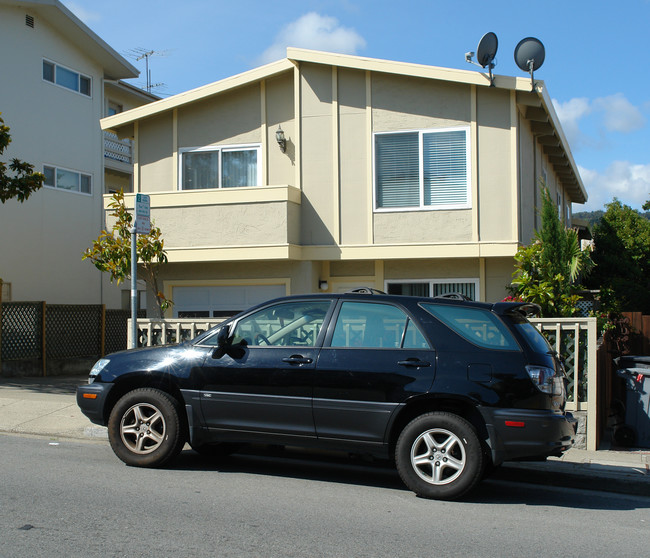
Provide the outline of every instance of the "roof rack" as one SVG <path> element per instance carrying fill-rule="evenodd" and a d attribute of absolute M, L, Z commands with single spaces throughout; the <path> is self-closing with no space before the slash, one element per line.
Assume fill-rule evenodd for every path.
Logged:
<path fill-rule="evenodd" d="M 386 293 L 380 290 L 368 287 L 358 287 L 345 292 L 348 294 L 364 294 L 381 295 L 385 295 Z"/>
<path fill-rule="evenodd" d="M 455 292 L 449 292 L 451 293 L 446 293 L 435 296 L 431 298 L 440 299 L 460 300 L 465 301 L 471 301 L 472 299 L 461 293 Z"/>

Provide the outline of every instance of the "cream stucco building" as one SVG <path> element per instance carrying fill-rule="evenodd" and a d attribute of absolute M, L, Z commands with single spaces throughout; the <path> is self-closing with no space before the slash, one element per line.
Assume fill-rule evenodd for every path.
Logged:
<path fill-rule="evenodd" d="M 102 120 L 102 128 L 134 141 L 134 191 L 150 195 L 152 217 L 163 233 L 170 263 L 163 270 L 164 293 L 175 301 L 174 316 L 223 316 L 278 294 L 344 290 L 363 285 L 397 293 L 435 294 L 458 290 L 477 300 L 502 300 L 513 271 L 513 256 L 520 245 L 529 241 L 539 223 L 540 178 L 546 182 L 564 220 L 571 221 L 571 203 L 585 203 L 586 193 L 544 83 L 539 81 L 532 92 L 530 79 L 495 76 L 495 87 L 480 73 L 289 48 L 286 59 Z M 276 139 L 280 129 L 287 141 L 282 147 Z"/>
<path fill-rule="evenodd" d="M 116 189 L 131 190 L 133 166 L 131 143 L 103 133 L 98 122 L 103 117 L 158 99 L 120 80 L 138 76 L 138 71 L 57 0 L 0 1 L 0 107 L 5 124 L 9 126 L 12 142 L 1 158 L 5 162 L 15 157 L 30 163 L 47 177 L 45 186 L 22 204 L 11 200 L 0 206 L 0 276 L 3 280 L 3 301 L 43 300 L 49 303 L 104 303 L 111 307 L 122 307 L 122 293 L 88 262 L 81 262 L 82 253 L 103 228 L 103 193 Z"/>

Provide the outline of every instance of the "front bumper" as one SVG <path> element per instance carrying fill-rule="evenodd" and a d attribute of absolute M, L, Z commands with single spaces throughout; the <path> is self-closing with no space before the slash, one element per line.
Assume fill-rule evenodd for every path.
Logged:
<path fill-rule="evenodd" d="M 104 408 L 108 395 L 114 384 L 108 383 L 95 382 L 87 385 L 82 385 L 77 387 L 76 396 L 77 403 L 82 413 L 94 423 L 99 425 L 106 426 L 106 421 L 104 417 Z"/>
<path fill-rule="evenodd" d="M 497 465 L 505 461 L 528 459 L 543 459 L 549 456 L 559 456 L 574 445 L 577 426 L 577 421 L 571 413 L 557 413 L 545 410 L 504 409 L 482 408 L 481 412 L 485 420 L 492 454 L 493 463 Z"/>

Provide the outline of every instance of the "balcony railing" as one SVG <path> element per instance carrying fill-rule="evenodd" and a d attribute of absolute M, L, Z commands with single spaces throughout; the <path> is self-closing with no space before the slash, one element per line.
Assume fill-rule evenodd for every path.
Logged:
<path fill-rule="evenodd" d="M 116 161 L 127 164 L 133 164 L 132 153 L 133 155 L 132 143 L 130 139 L 119 139 L 115 133 L 108 131 L 104 131 L 104 157 Z"/>

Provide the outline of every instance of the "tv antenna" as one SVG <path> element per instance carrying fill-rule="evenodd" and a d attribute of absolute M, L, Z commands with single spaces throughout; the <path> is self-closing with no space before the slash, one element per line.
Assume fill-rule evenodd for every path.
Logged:
<path fill-rule="evenodd" d="M 515 61 L 517 65 L 522 71 L 529 72 L 531 77 L 531 91 L 535 92 L 534 71 L 541 67 L 545 59 L 545 47 L 539 39 L 533 37 L 529 37 L 521 40 L 515 48 L 514 55 Z"/>
<path fill-rule="evenodd" d="M 129 50 L 126 54 L 137 62 L 145 58 L 146 91 L 149 93 L 154 88 L 166 85 L 162 82 L 153 84 L 151 80 L 151 72 L 149 68 L 149 58 L 153 56 L 167 56 L 169 51 L 158 51 L 146 49 L 138 47 Z"/>
<path fill-rule="evenodd" d="M 492 71 L 496 64 L 496 54 L 498 47 L 498 40 L 496 34 L 492 32 L 487 32 L 480 40 L 476 52 L 465 52 L 465 61 L 484 68 L 488 67 L 489 73 L 490 87 L 494 87 L 494 79 Z M 477 62 L 472 60 L 476 53 Z"/>

